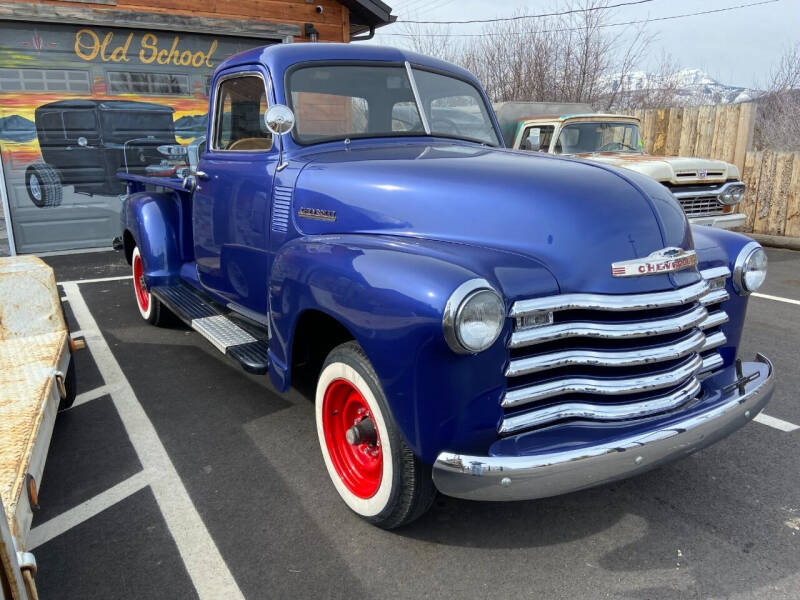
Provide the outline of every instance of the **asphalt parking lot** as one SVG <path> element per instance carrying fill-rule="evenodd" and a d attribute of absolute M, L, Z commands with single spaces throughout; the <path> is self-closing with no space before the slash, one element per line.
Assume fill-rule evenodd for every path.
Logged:
<path fill-rule="evenodd" d="M 318 447 L 311 400 L 296 390 L 281 396 L 262 378 L 247 376 L 229 363 L 197 334 L 184 328 L 160 329 L 145 325 L 136 310 L 127 266 L 115 252 L 49 257 L 61 286 L 71 330 L 85 336 L 89 349 L 76 355 L 80 391 L 75 407 L 58 417 L 31 536 L 39 565 L 38 585 L 42 599 L 323 598 L 800 598 L 800 428 L 798 356 L 800 352 L 800 252 L 769 250 L 770 274 L 761 294 L 751 299 L 741 353 L 748 360 L 759 350 L 775 362 L 779 386 L 764 418 L 690 458 L 627 481 L 557 498 L 526 502 L 490 504 L 440 497 L 429 514 L 401 531 L 385 532 L 359 521 L 340 501 L 328 479 Z"/>

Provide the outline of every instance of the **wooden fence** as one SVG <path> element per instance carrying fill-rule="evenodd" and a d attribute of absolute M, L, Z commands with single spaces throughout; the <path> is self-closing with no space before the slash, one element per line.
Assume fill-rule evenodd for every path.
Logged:
<path fill-rule="evenodd" d="M 642 133 L 646 152 L 656 155 L 690 156 L 719 159 L 735 164 L 743 171 L 747 152 L 751 148 L 755 118 L 755 110 L 752 102 L 732 105 L 715 105 L 692 107 L 676 107 L 661 109 L 648 109 L 631 111 L 642 121 Z"/>
<path fill-rule="evenodd" d="M 646 153 L 657 155 L 676 155 L 720 159 L 737 165 L 748 190 L 739 209 L 749 217 L 742 231 L 800 238 L 800 152 L 755 151 L 751 149 L 756 107 L 751 103 L 733 104 L 696 107 L 636 110 L 631 113 L 640 118 Z"/>
<path fill-rule="evenodd" d="M 749 151 L 746 156 L 743 179 L 747 186 L 747 192 L 740 209 L 749 216 L 743 231 L 790 237 L 800 237 L 800 152 Z"/>

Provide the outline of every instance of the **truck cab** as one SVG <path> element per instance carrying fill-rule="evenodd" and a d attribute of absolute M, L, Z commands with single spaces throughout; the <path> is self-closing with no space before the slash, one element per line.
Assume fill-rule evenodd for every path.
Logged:
<path fill-rule="evenodd" d="M 509 102 L 498 104 L 497 108 L 502 124 L 508 123 L 504 130 L 509 145 L 516 149 L 562 155 L 627 168 L 651 177 L 666 187 L 674 194 L 692 224 L 712 226 L 731 229 L 744 225 L 747 216 L 735 211 L 744 196 L 745 186 L 735 165 L 724 161 L 691 157 L 646 155 L 640 131 L 640 120 L 635 116 L 595 113 L 588 104 L 560 105 L 530 102 Z M 553 109 L 559 110 L 558 114 L 546 114 Z"/>
<path fill-rule="evenodd" d="M 253 49 L 222 62 L 212 79 L 207 142 L 188 147 L 189 168 L 166 177 L 120 172 L 128 187 L 121 214 L 121 245 L 133 275 L 131 308 L 154 326 L 180 319 L 246 372 L 269 377 L 278 391 L 310 381 L 320 450 L 334 489 L 356 515 L 382 528 L 396 528 L 422 516 L 438 493 L 476 500 L 512 500 L 553 496 L 633 475 L 682 456 L 724 437 L 754 417 L 769 400 L 774 384 L 773 367 L 764 356 L 745 363 L 737 355 L 748 298 L 766 276 L 766 257 L 759 244 L 735 232 L 691 227 L 673 195 L 662 185 L 628 169 L 505 148 L 500 125 L 484 90 L 469 71 L 429 57 L 392 48 L 335 44 L 295 44 Z"/>

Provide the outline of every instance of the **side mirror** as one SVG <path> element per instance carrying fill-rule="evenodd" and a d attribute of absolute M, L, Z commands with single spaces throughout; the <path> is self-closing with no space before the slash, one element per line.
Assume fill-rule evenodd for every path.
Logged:
<path fill-rule="evenodd" d="M 291 131 L 295 124 L 295 117 L 291 109 L 287 105 L 278 104 L 269 107 L 264 116 L 265 123 L 268 130 L 275 135 L 281 136 Z"/>

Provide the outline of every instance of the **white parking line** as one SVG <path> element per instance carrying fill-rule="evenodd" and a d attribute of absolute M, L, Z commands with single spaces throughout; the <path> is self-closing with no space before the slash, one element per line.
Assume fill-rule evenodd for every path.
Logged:
<path fill-rule="evenodd" d="M 752 296 L 760 298 L 768 299 L 772 300 L 796 305 L 800 305 L 800 301 L 792 299 L 776 296 L 765 294 L 757 293 L 753 293 Z"/>
<path fill-rule="evenodd" d="M 785 432 L 792 432 L 800 429 L 800 426 L 791 423 L 762 413 L 760 413 L 752 420 Z"/>
<path fill-rule="evenodd" d="M 62 534 L 137 492 L 148 485 L 148 478 L 143 470 L 92 498 L 31 529 L 27 544 L 27 549 L 32 550 L 41 545 Z"/>
<path fill-rule="evenodd" d="M 84 331 L 88 348 L 104 381 L 113 386 L 112 399 L 134 448 L 146 473 L 155 498 L 200 599 L 244 600 L 243 595 L 209 533 L 154 428 L 109 347 L 79 290 L 77 281 L 62 284 L 79 327 Z"/>
<path fill-rule="evenodd" d="M 72 280 L 57 282 L 57 285 L 80 284 L 92 283 L 105 282 L 117 281 L 129 279 L 133 279 L 131 275 L 127 275 L 123 276 L 118 276 L 88 279 L 76 280 Z"/>
<path fill-rule="evenodd" d="M 77 395 L 71 408 L 74 408 L 90 401 L 98 398 L 110 393 L 110 387 L 106 385 L 103 385 L 88 391 Z"/>

